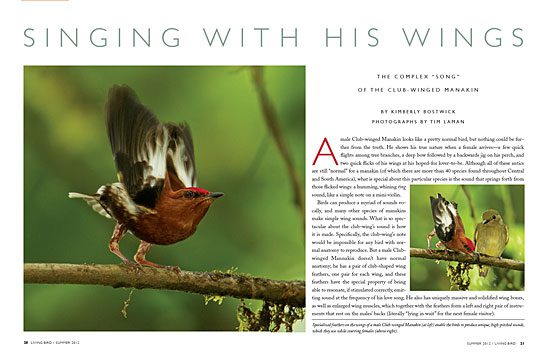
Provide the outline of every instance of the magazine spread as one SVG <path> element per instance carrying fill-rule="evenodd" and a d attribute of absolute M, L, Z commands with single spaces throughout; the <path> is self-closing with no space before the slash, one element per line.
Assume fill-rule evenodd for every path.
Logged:
<path fill-rule="evenodd" d="M 546 109 L 548 74 L 547 34 L 544 2 L 516 3 L 509 1 L 445 3 L 434 1 L 257 2 L 245 1 L 194 3 L 169 0 L 156 1 L 14 0 L 2 4 L 4 47 L 1 69 L 7 128 L 2 147 L 7 161 L 2 177 L 6 198 L 2 208 L 5 224 L 5 322 L 6 350 L 50 355 L 137 352 L 244 354 L 312 353 L 317 354 L 396 353 L 461 355 L 465 353 L 544 354 L 547 239 L 545 235 L 548 164 Z"/>

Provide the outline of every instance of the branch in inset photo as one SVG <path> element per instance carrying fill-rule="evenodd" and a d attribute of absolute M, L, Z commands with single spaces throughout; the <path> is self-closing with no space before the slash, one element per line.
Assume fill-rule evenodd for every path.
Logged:
<path fill-rule="evenodd" d="M 487 266 L 503 268 L 521 271 L 524 271 L 525 267 L 525 263 L 521 261 L 475 254 L 470 255 L 447 250 L 431 250 L 415 248 L 410 248 L 410 258 L 420 258 L 438 260 L 453 261 Z"/>

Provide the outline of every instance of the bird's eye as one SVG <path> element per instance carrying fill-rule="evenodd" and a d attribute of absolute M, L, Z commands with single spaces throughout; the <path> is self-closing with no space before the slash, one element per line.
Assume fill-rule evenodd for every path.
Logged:
<path fill-rule="evenodd" d="M 492 219 L 496 219 L 496 215 L 494 215 L 493 214 Z"/>
<path fill-rule="evenodd" d="M 196 193 L 192 191 L 185 191 L 184 196 L 187 198 L 194 198 L 196 195 Z"/>

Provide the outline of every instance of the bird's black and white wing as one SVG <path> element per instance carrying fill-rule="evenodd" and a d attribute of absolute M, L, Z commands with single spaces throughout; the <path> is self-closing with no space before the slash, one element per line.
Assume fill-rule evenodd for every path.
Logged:
<path fill-rule="evenodd" d="M 137 204 L 153 208 L 160 194 L 167 171 L 177 178 L 182 188 L 196 186 L 195 160 L 191 133 L 187 124 L 160 123 L 154 114 L 140 102 L 133 90 L 127 86 L 121 86 L 115 85 L 110 89 L 106 105 L 106 125 L 119 181 L 124 184 L 130 196 Z"/>
<path fill-rule="evenodd" d="M 442 195 L 438 193 L 437 198 L 430 196 L 430 200 L 435 232 L 440 240 L 444 242 L 447 242 L 451 240 L 455 231 L 455 218 L 458 214 L 456 205 L 453 203 L 446 200 Z"/>

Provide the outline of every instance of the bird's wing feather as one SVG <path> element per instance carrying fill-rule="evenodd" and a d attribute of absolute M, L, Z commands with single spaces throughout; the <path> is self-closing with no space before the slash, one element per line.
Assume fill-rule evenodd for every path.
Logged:
<path fill-rule="evenodd" d="M 125 185 L 131 197 L 139 204 L 151 207 L 155 204 L 161 191 L 163 183 L 167 170 L 173 173 L 181 183 L 181 187 L 190 187 L 196 185 L 193 144 L 189 127 L 185 124 L 160 123 L 154 114 L 140 102 L 133 90 L 127 86 L 121 86 L 115 85 L 110 89 L 106 106 L 106 125 L 119 180 Z"/>
<path fill-rule="evenodd" d="M 505 245 L 504 243 L 505 247 L 508 243 L 509 241 L 509 229 L 507 225 L 504 225 L 506 237 L 505 236 L 506 241 L 505 239 Z"/>
<path fill-rule="evenodd" d="M 432 210 L 432 215 L 434 223 L 434 228 L 438 237 L 442 241 L 447 242 L 451 240 L 455 230 L 455 222 L 452 210 L 449 208 L 452 204 L 447 201 L 444 197 L 438 194 L 437 198 L 430 197 L 431 206 Z"/>

